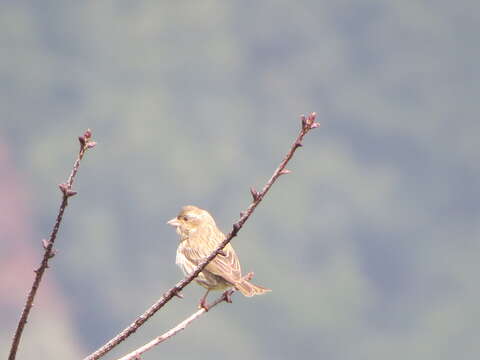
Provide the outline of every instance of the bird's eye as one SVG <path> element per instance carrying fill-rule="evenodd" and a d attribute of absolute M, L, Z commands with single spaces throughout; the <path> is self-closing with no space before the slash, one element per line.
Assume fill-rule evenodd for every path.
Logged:
<path fill-rule="evenodd" d="M 186 216 L 184 216 L 181 218 L 185 221 L 188 221 L 190 219 Z"/>

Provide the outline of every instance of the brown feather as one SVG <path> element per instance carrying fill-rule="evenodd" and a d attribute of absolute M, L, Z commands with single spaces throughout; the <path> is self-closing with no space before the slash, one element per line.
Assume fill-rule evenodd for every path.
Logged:
<path fill-rule="evenodd" d="M 217 227 L 214 220 L 208 212 L 193 206 L 184 206 L 176 219 L 172 219 L 174 225 L 177 226 L 177 231 L 180 235 L 180 243 L 177 250 L 177 263 L 187 275 L 191 273 L 195 267 L 208 257 L 226 237 Z M 250 278 L 242 278 L 240 262 L 231 244 L 227 244 L 223 249 L 224 255 L 217 255 L 205 268 L 195 280 L 201 285 L 208 289 L 223 289 L 231 287 L 235 287 L 246 296 L 251 296 L 264 293 L 271 290 L 252 284 L 246 280 Z"/>

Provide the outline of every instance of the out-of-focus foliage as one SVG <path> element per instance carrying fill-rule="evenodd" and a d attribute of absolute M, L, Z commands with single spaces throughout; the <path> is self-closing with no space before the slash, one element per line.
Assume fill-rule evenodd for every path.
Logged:
<path fill-rule="evenodd" d="M 480 7 L 474 2 L 417 1 L 385 2 L 351 1 L 268 1 L 131 1 L 89 2 L 13 1 L 0 4 L 0 137 L 17 177 L 21 181 L 22 205 L 29 208 L 21 223 L 30 230 L 13 238 L 2 231 L 0 260 L 19 257 L 26 243 L 32 252 L 16 285 L 22 300 L 32 279 L 30 271 L 40 257 L 39 239 L 48 235 L 60 199 L 56 184 L 65 180 L 77 150 L 76 137 L 90 126 L 99 145 L 86 157 L 58 241 L 58 251 L 46 280 L 56 284 L 56 302 L 63 301 L 61 313 L 53 306 L 35 306 L 19 355 L 41 354 L 46 359 L 76 358 L 96 348 L 124 327 L 182 276 L 174 263 L 177 235 L 164 223 L 189 202 L 210 210 L 225 231 L 249 202 L 248 186 L 262 186 L 282 157 L 299 128 L 298 114 L 317 110 L 322 126 L 310 134 L 290 167 L 293 173 L 281 179 L 234 242 L 245 270 L 255 270 L 256 282 L 274 289 L 271 294 L 249 300 L 236 296 L 233 305 L 221 305 L 179 336 L 157 348 L 148 357 L 231 359 L 313 358 L 338 359 L 472 359 L 479 354 L 480 293 L 478 282 L 479 225 L 478 96 L 480 92 L 478 30 Z M 203 290 L 192 285 L 185 292 L 185 300 L 172 302 L 114 354 L 121 354 L 157 335 L 194 310 Z M 16 307 L 2 307 L 2 354 L 7 352 L 9 338 L 22 305 L 21 299 Z M 53 328 L 67 340 L 45 336 Z M 10 207 L 20 206 L 17 198 L 6 198 Z M 37 296 L 46 298 L 51 289 L 47 286 Z"/>

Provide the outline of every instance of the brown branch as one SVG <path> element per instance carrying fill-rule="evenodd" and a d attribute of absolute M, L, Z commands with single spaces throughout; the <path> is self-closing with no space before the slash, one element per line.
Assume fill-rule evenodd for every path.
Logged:
<path fill-rule="evenodd" d="M 14 360 L 17 352 L 21 337 L 34 301 L 35 297 L 43 276 L 48 266 L 49 260 L 55 255 L 54 244 L 63 216 L 65 210 L 68 205 L 68 199 L 72 196 L 76 195 L 76 192 L 72 190 L 72 186 L 80 165 L 80 162 L 88 149 L 92 148 L 97 144 L 90 139 L 92 135 L 91 130 L 87 129 L 83 135 L 79 137 L 80 147 L 79 153 L 69 177 L 65 183 L 58 185 L 62 194 L 62 199 L 53 229 L 48 240 L 44 239 L 42 241 L 44 252 L 43 258 L 39 267 L 35 271 L 35 278 L 31 288 L 28 294 L 27 299 L 18 324 L 14 335 L 9 355 L 9 360 Z"/>
<path fill-rule="evenodd" d="M 163 334 L 159 336 L 142 346 L 118 359 L 116 360 L 132 360 L 139 359 L 140 355 L 151 349 L 157 345 L 167 340 L 186 328 L 190 324 L 197 319 L 202 315 L 207 312 L 205 308 L 201 308 L 180 323 Z M 231 289 L 224 293 L 213 302 L 207 305 L 209 311 L 214 307 L 220 303 L 225 301 L 226 303 L 228 300 L 228 296 L 231 296 L 235 291 L 235 289 Z"/>
<path fill-rule="evenodd" d="M 233 224 L 232 230 L 211 254 L 202 262 L 196 267 L 194 271 L 162 295 L 162 297 L 126 328 L 100 348 L 83 360 L 93 360 L 98 359 L 104 355 L 132 334 L 152 316 L 175 296 L 180 293 L 182 289 L 195 279 L 198 275 L 209 263 L 215 256 L 222 253 L 223 249 L 237 234 L 274 183 L 281 176 L 290 172 L 285 168 L 297 149 L 302 146 L 302 141 L 305 135 L 311 130 L 319 126 L 319 123 L 315 122 L 316 116 L 315 112 L 307 116 L 302 115 L 301 120 L 302 126 L 298 135 L 285 157 L 261 191 L 259 192 L 252 188 L 251 192 L 253 200 L 246 211 L 242 212 L 239 220 Z"/>

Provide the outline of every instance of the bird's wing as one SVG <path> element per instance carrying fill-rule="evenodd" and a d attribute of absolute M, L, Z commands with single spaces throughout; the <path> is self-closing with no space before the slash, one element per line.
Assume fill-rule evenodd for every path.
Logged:
<path fill-rule="evenodd" d="M 241 270 L 238 258 L 233 248 L 230 244 L 228 244 L 223 250 L 226 255 L 218 255 L 207 265 L 205 269 L 210 272 L 223 278 L 230 283 L 234 284 L 241 279 Z M 191 247 L 184 247 L 182 250 L 183 255 L 189 260 L 197 265 L 205 259 L 213 250 L 208 249 L 208 253 L 197 248 Z"/>
<path fill-rule="evenodd" d="M 206 269 L 214 274 L 222 277 L 229 282 L 233 284 L 240 280 L 241 276 L 241 270 L 239 261 L 237 256 L 232 246 L 229 244 L 223 249 L 224 255 L 218 255 L 207 265 Z"/>

